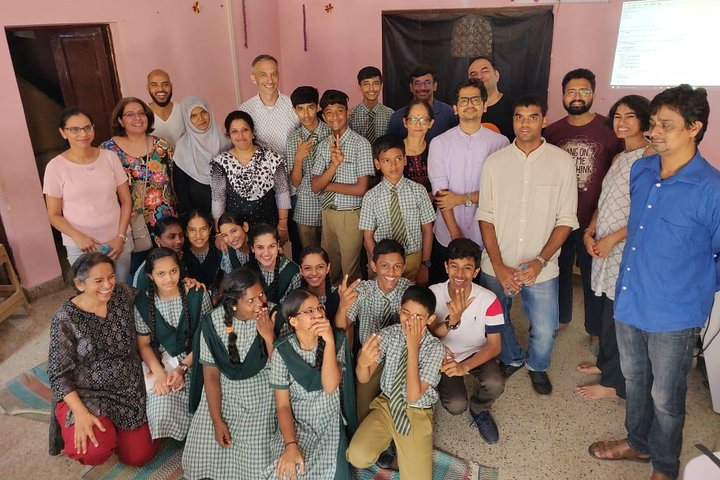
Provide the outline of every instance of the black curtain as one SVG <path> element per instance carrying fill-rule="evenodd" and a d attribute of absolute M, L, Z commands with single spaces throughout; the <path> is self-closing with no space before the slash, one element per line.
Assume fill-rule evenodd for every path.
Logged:
<path fill-rule="evenodd" d="M 542 6 L 527 8 L 495 9 L 478 9 L 457 11 L 405 12 L 388 12 L 382 14 L 384 96 L 384 103 L 395 110 L 407 104 L 412 96 L 409 87 L 409 74 L 419 64 L 428 64 L 436 70 L 438 87 L 435 97 L 452 105 L 456 85 L 467 77 L 467 70 L 471 57 L 451 57 L 452 31 L 456 21 L 468 15 L 481 16 L 492 26 L 492 57 L 496 68 L 500 73 L 499 90 L 515 98 L 523 94 L 536 93 L 546 100 L 547 94 L 554 18 L 551 6 Z"/>

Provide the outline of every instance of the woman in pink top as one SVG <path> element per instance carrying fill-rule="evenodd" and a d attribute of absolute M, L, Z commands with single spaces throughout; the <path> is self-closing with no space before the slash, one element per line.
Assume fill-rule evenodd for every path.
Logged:
<path fill-rule="evenodd" d="M 112 152 L 93 147 L 94 131 L 93 123 L 88 113 L 72 106 L 62 113 L 59 124 L 60 133 L 70 146 L 67 150 L 50 161 L 46 167 L 43 190 L 45 195 L 49 220 L 52 226 L 60 231 L 67 251 L 68 261 L 71 265 L 84 252 L 101 251 L 117 262 L 117 276 L 122 282 L 128 278 L 133 244 L 128 229 L 132 203 L 126 174 L 118 157 Z"/>

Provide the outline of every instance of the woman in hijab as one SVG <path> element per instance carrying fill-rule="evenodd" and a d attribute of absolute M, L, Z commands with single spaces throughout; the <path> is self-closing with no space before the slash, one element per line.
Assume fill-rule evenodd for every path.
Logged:
<path fill-rule="evenodd" d="M 173 173 L 173 180 L 179 207 L 180 214 L 196 209 L 209 213 L 211 211 L 210 162 L 219 153 L 228 149 L 230 145 L 227 139 L 218 128 L 209 105 L 204 98 L 197 96 L 190 96 L 182 100 L 181 107 L 182 116 L 186 131 L 177 143 L 174 155 L 175 167 Z"/>

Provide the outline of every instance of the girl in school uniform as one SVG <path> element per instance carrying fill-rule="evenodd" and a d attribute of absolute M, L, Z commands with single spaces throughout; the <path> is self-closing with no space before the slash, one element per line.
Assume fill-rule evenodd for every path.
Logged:
<path fill-rule="evenodd" d="M 299 266 L 281 254 L 278 233 L 275 227 L 265 224 L 253 225 L 249 232 L 249 244 L 252 255 L 247 265 L 258 274 L 263 282 L 265 292 L 270 303 L 281 304 L 287 293 L 300 287 L 302 278 L 299 272 Z"/>
<path fill-rule="evenodd" d="M 222 252 L 221 269 L 226 273 L 230 273 L 231 271 L 244 265 L 249 261 L 250 255 L 250 250 L 247 241 L 247 233 L 249 229 L 248 222 L 241 217 L 240 214 L 233 212 L 224 212 L 218 220 L 218 229 L 217 234 L 227 246 L 226 251 Z"/>
<path fill-rule="evenodd" d="M 203 366 L 204 386 L 199 405 L 192 420 L 183 455 L 184 477 L 190 480 L 211 478 L 215 480 L 234 479 L 258 479 L 271 460 L 269 442 L 276 428 L 275 405 L 269 385 L 269 360 L 280 325 L 275 323 L 275 317 L 266 301 L 261 282 L 255 273 L 244 266 L 227 275 L 223 282 L 221 304 L 201 321 L 199 340 L 199 361 Z"/>
<path fill-rule="evenodd" d="M 344 332 L 334 331 L 317 296 L 304 289 L 298 289 L 288 294 L 282 306 L 283 316 L 288 319 L 294 333 L 276 343 L 271 362 L 270 385 L 274 390 L 279 427 L 271 442 L 273 461 L 265 471 L 265 478 L 295 478 L 301 474 L 302 478 L 323 479 L 351 479 L 352 475 L 345 455 L 349 435 L 356 428 L 354 384 L 349 352 Z"/>
<path fill-rule="evenodd" d="M 183 257 L 184 262 L 187 268 L 187 276 L 205 285 L 212 295 L 216 293 L 221 261 L 221 252 L 216 247 L 212 238 L 213 224 L 211 217 L 206 213 L 199 210 L 191 210 L 186 217 L 184 226 L 186 241 Z"/>
<path fill-rule="evenodd" d="M 171 249 L 163 247 L 151 250 L 145 262 L 145 270 L 149 278 L 147 291 L 140 291 L 135 300 L 135 323 L 138 347 L 143 363 L 147 393 L 147 413 L 150 432 L 153 439 L 170 437 L 180 441 L 184 440 L 190 427 L 191 415 L 188 408 L 188 394 L 191 381 L 199 381 L 188 371 L 195 363 L 192 348 L 192 340 L 201 318 L 213 309 L 209 295 L 202 289 L 187 290 L 181 278 L 181 268 L 177 254 Z"/>

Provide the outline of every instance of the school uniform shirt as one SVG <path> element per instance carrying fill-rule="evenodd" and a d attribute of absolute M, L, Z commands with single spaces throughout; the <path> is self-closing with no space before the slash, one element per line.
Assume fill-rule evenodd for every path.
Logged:
<path fill-rule="evenodd" d="M 386 294 L 380 289 L 376 280 L 361 281 L 356 288 L 359 296 L 345 315 L 350 323 L 358 323 L 355 327 L 358 332 L 360 342 L 362 345 L 372 333 L 378 333 L 383 327 L 399 322 L 399 310 L 402 297 L 406 289 L 412 285 L 411 281 L 401 276 L 394 289 Z M 386 307 L 389 303 L 390 318 L 385 318 Z"/>
<path fill-rule="evenodd" d="M 394 110 L 381 103 L 377 103 L 371 110 L 362 102 L 351 109 L 348 121 L 348 125 L 353 131 L 357 132 L 366 138 L 367 131 L 369 123 L 369 112 L 373 112 L 375 116 L 374 122 L 375 124 L 375 139 L 386 134 L 388 129 L 389 122 Z"/>
<path fill-rule="evenodd" d="M 375 172 L 372 159 L 372 151 L 370 143 L 363 137 L 348 127 L 340 137 L 340 147 L 344 155 L 344 160 L 337 169 L 332 183 L 355 184 L 361 176 L 373 176 Z M 327 169 L 331 162 L 330 149 L 330 137 L 326 137 L 318 146 L 312 170 L 312 175 L 322 175 Z M 334 201 L 337 210 L 352 210 L 360 208 L 363 197 L 336 193 Z"/>
<path fill-rule="evenodd" d="M 320 120 L 314 132 L 310 131 L 302 125 L 290 132 L 287 139 L 286 156 L 286 161 L 288 165 L 288 175 L 292 170 L 299 143 L 308 140 L 314 133 L 317 138 L 313 147 L 314 155 L 309 155 L 302 160 L 302 180 L 295 190 L 296 200 L 293 217 L 296 223 L 307 226 L 322 226 L 322 211 L 318 193 L 312 192 L 311 186 L 313 161 L 317 155 L 317 148 L 322 141 L 331 135 L 332 131 L 326 123 Z"/>
<path fill-rule="evenodd" d="M 228 247 L 228 251 L 222 253 L 221 261 L 220 266 L 224 273 L 231 273 L 234 269 L 230 255 L 233 251 L 242 267 L 244 265 L 249 261 L 250 257 L 249 253 L 246 253 L 239 249 L 235 249 L 229 246 Z"/>
<path fill-rule="evenodd" d="M 493 292 L 473 283 L 469 296 L 475 297 L 473 301 L 464 311 L 457 329 L 451 330 L 440 340 L 455 356 L 455 361 L 460 362 L 470 357 L 479 351 L 487 342 L 487 334 L 502 333 L 505 323 L 502 308 L 496 296 Z M 436 284 L 429 287 L 435 295 L 437 303 L 435 314 L 440 321 L 444 321 L 449 313 L 447 302 L 451 301 L 448 290 L 449 280 L 442 283 Z"/>
<path fill-rule="evenodd" d="M 429 197 L 424 187 L 416 182 L 402 177 L 394 187 L 396 188 L 400 209 L 404 223 L 406 233 L 407 243 L 404 247 L 407 255 L 422 250 L 422 233 L 421 226 L 435 221 L 436 214 Z M 392 184 L 384 178 L 379 184 L 367 192 L 362 201 L 359 224 L 359 229 L 372 231 L 376 243 L 383 239 L 392 238 L 392 229 L 390 208 Z"/>
<path fill-rule="evenodd" d="M 410 407 L 423 408 L 430 408 L 437 402 L 438 398 L 437 386 L 441 378 L 440 369 L 445 354 L 445 350 L 441 342 L 426 329 L 420 342 L 419 355 L 419 373 L 420 381 L 430 384 L 421 397 L 415 402 L 409 404 Z M 397 324 L 385 328 L 379 332 L 380 338 L 380 356 L 377 362 L 381 364 L 384 360 L 384 366 L 381 378 L 381 390 L 389 399 L 403 352 L 406 348 L 406 339 L 401 326 Z M 407 402 L 407 387 L 403 391 L 403 396 Z"/>

